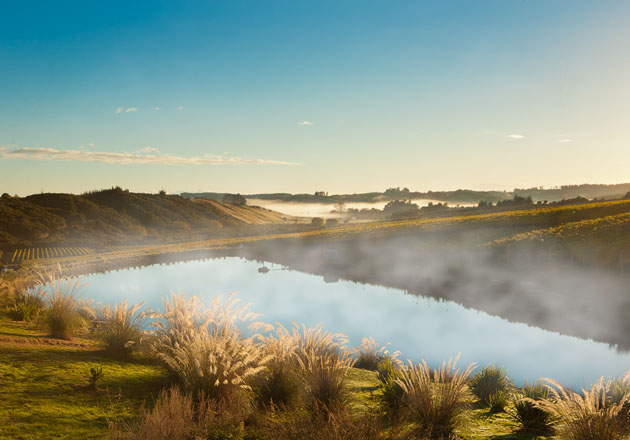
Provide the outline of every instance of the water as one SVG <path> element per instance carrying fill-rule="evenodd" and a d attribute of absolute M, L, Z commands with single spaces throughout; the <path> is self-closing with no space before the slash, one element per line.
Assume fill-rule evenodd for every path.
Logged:
<path fill-rule="evenodd" d="M 422 358 L 434 366 L 461 352 L 460 367 L 472 361 L 484 365 L 490 363 L 505 367 L 513 380 L 518 384 L 548 376 L 576 389 L 592 383 L 601 376 L 618 377 L 630 369 L 630 355 L 618 353 L 609 345 L 562 335 L 526 325 L 509 321 L 447 301 L 409 295 L 399 290 L 344 281 L 328 284 L 322 277 L 293 271 L 281 270 L 281 266 L 265 263 L 272 270 L 265 274 L 257 272 L 262 263 L 232 257 L 228 258 L 186 262 L 169 265 L 156 265 L 87 276 L 89 284 L 85 289 L 85 296 L 103 303 L 114 303 L 126 298 L 132 303 L 144 301 L 154 309 L 162 308 L 162 300 L 177 289 L 188 294 L 208 297 L 236 292 L 243 301 L 253 303 L 252 311 L 262 313 L 265 322 L 279 322 L 288 327 L 294 322 L 313 326 L 321 322 L 325 329 L 346 334 L 352 346 L 359 345 L 362 337 L 372 337 L 379 343 L 391 342 L 391 348 L 402 352 L 401 358 L 416 361 Z"/>

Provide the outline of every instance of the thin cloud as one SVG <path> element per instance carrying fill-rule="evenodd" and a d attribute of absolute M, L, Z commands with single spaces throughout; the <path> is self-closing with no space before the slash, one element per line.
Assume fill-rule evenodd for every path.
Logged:
<path fill-rule="evenodd" d="M 133 112 L 137 112 L 139 110 L 135 107 L 130 107 L 132 108 L 127 108 L 125 111 L 125 113 Z"/>
<path fill-rule="evenodd" d="M 153 108 L 154 111 L 159 111 L 160 109 L 160 107 L 156 107 L 158 106 L 154 107 Z"/>
<path fill-rule="evenodd" d="M 218 155 L 206 155 L 199 157 L 184 157 L 165 154 L 151 154 L 103 152 L 97 152 L 73 149 L 63 150 L 48 148 L 33 148 L 25 147 L 12 150 L 8 150 L 4 147 L 0 147 L 0 159 L 16 159 L 50 161 L 67 161 L 96 162 L 112 164 L 148 164 L 171 165 L 228 165 L 251 164 L 258 165 L 296 165 L 298 164 L 283 161 L 262 159 L 244 159 L 236 157 L 225 157 Z"/>
<path fill-rule="evenodd" d="M 117 107 L 115 111 L 115 114 L 119 114 L 123 112 L 124 110 L 124 108 L 122 107 Z"/>
<path fill-rule="evenodd" d="M 312 121 L 304 120 L 306 121 L 302 121 L 298 123 L 298 126 L 309 126 L 313 125 L 313 123 Z"/>
<path fill-rule="evenodd" d="M 573 141 L 573 140 L 568 138 L 566 139 L 561 139 L 556 142 L 558 143 L 568 143 Z"/>
<path fill-rule="evenodd" d="M 177 105 L 177 110 L 181 111 L 185 108 L 181 105 L 179 105 L 178 107 Z"/>
<path fill-rule="evenodd" d="M 525 138 L 525 136 L 520 134 L 510 134 L 509 133 L 508 138 L 515 139 L 521 139 Z"/>
<path fill-rule="evenodd" d="M 139 151 L 144 153 L 157 152 L 159 151 L 159 149 L 154 147 L 146 146 L 148 147 L 143 148 L 140 150 Z"/>

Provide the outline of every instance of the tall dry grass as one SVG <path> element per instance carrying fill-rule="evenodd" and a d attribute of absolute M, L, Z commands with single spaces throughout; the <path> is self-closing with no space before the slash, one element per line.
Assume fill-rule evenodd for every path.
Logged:
<path fill-rule="evenodd" d="M 630 432 L 630 427 L 624 414 L 624 408 L 630 399 L 630 392 L 624 393 L 617 401 L 613 401 L 612 388 L 614 381 L 601 379 L 589 389 L 584 389 L 579 393 L 566 389 L 556 382 L 550 379 L 545 379 L 550 392 L 550 399 L 530 402 L 535 406 L 551 414 L 556 420 L 557 438 L 561 440 L 620 440 L 627 439 Z M 624 382 L 630 381 L 630 372 L 624 377 Z"/>
<path fill-rule="evenodd" d="M 436 370 L 431 369 L 424 360 L 417 364 L 410 363 L 400 371 L 400 378 L 398 382 L 402 388 L 404 395 L 403 419 L 413 425 L 411 431 L 412 435 L 418 438 L 437 439 L 450 439 L 466 422 L 466 411 L 470 408 L 471 396 L 467 383 L 470 375 L 475 368 L 475 364 L 470 364 L 462 371 L 456 368 L 458 356 L 448 362 L 444 362 L 440 368 Z"/>
<path fill-rule="evenodd" d="M 396 351 L 391 354 L 388 349 L 389 342 L 381 346 L 371 337 L 369 338 L 362 338 L 362 342 L 360 346 L 353 349 L 353 353 L 356 359 L 355 368 L 360 368 L 372 371 L 376 371 L 380 362 L 388 359 L 397 366 L 402 363 L 398 358 L 400 351 Z"/>
<path fill-rule="evenodd" d="M 85 284 L 81 278 L 73 278 L 58 277 L 53 271 L 45 274 L 41 274 L 35 288 L 44 299 L 44 309 L 41 314 L 42 322 L 49 331 L 52 337 L 63 339 L 70 339 L 77 330 L 88 327 L 90 321 L 95 317 L 91 302 L 80 297 Z"/>
<path fill-rule="evenodd" d="M 145 302 L 130 306 L 126 299 L 113 306 L 109 305 L 102 306 L 97 313 L 97 317 L 99 321 L 99 336 L 104 341 L 107 351 L 117 356 L 129 356 L 133 351 L 137 349 L 142 341 L 144 333 L 143 327 L 152 313 L 150 309 L 141 310 Z"/>
<path fill-rule="evenodd" d="M 183 392 L 177 387 L 161 390 L 153 407 L 149 409 L 143 409 L 137 422 L 130 424 L 112 425 L 110 431 L 110 439 L 115 440 L 193 440 L 202 439 L 207 440 L 242 439 L 245 431 L 244 422 L 249 414 L 243 413 L 241 407 L 232 405 L 225 401 L 219 401 L 205 397 L 195 398 L 192 394 Z"/>
<path fill-rule="evenodd" d="M 264 353 L 271 357 L 267 363 L 265 370 L 254 379 L 253 386 L 259 402 L 266 406 L 278 406 L 286 408 L 298 403 L 301 394 L 300 377 L 296 360 L 296 341 L 283 325 L 278 325 L 274 332 L 259 335 L 258 340 Z"/>
<path fill-rule="evenodd" d="M 303 383 L 307 406 L 315 412 L 326 412 L 337 411 L 345 406 L 347 396 L 346 387 L 346 377 L 355 360 L 347 348 L 348 338 L 343 334 L 324 331 L 321 325 L 311 328 L 295 324 L 291 331 L 291 337 L 295 345 L 295 356 Z"/>
<path fill-rule="evenodd" d="M 197 397 L 202 395 L 216 400 L 237 398 L 241 391 L 250 389 L 248 382 L 252 377 L 263 371 L 264 366 L 270 359 L 255 342 L 256 332 L 262 325 L 254 320 L 259 316 L 249 311 L 249 304 L 243 304 L 231 293 L 227 298 L 217 297 L 208 304 L 204 304 L 196 297 L 186 298 L 181 294 L 173 294 L 170 300 L 164 300 L 164 312 L 159 312 L 153 315 L 157 320 L 153 321 L 152 346 L 154 352 L 180 380 L 185 389 Z M 241 334 L 241 326 L 249 327 L 252 334 L 248 336 Z"/>

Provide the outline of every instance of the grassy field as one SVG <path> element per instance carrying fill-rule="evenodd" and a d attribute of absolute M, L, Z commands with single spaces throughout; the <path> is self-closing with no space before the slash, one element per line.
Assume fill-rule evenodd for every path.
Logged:
<path fill-rule="evenodd" d="M 3 313 L 0 320 L 0 438 L 15 439 L 102 439 L 107 438 L 110 423 L 130 422 L 138 415 L 143 405 L 151 405 L 160 390 L 172 382 L 165 368 L 148 360 L 137 359 L 123 362 L 107 356 L 96 341 L 87 334 L 69 341 L 51 339 L 34 324 L 12 321 Z M 528 439 L 532 437 L 518 434 L 518 426 L 505 414 L 490 414 L 487 408 L 476 406 L 470 413 L 469 429 L 461 435 L 470 440 L 495 439 Z M 348 380 L 349 408 L 355 415 L 378 408 L 379 383 L 375 372 L 351 368 Z M 91 367 L 103 367 L 103 376 L 96 390 L 91 389 L 89 380 Z"/>

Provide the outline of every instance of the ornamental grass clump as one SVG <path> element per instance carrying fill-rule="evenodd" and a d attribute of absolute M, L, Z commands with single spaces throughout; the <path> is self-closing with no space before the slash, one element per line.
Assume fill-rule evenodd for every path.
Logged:
<path fill-rule="evenodd" d="M 353 353 L 356 359 L 354 367 L 372 371 L 376 371 L 379 363 L 384 360 L 388 359 L 395 364 L 400 364 L 401 362 L 397 359 L 401 352 L 397 351 L 390 354 L 388 347 L 391 343 L 387 343 L 381 346 L 372 338 L 363 338 L 360 346 L 353 349 Z"/>
<path fill-rule="evenodd" d="M 8 311 L 9 315 L 13 320 L 30 322 L 37 318 L 44 307 L 45 297 L 41 289 L 35 288 L 33 289 L 25 290 L 15 294 L 13 302 L 9 307 Z"/>
<path fill-rule="evenodd" d="M 387 358 L 378 363 L 377 369 L 378 377 L 380 383 L 381 393 L 379 399 L 383 408 L 390 417 L 397 418 L 400 414 L 400 409 L 403 407 L 404 393 L 403 389 L 398 380 L 400 377 L 400 366 L 394 363 L 391 359 Z"/>
<path fill-rule="evenodd" d="M 83 281 L 79 278 L 58 278 L 52 273 L 40 276 L 36 289 L 40 289 L 42 295 L 45 299 L 44 304 L 45 308 L 41 314 L 43 324 L 47 327 L 52 337 L 63 339 L 70 339 L 80 328 L 86 328 L 94 317 L 94 313 L 90 302 L 80 298 L 81 291 L 84 287 Z"/>
<path fill-rule="evenodd" d="M 400 377 L 398 381 L 404 391 L 404 400 L 403 419 L 412 425 L 411 434 L 414 438 L 439 439 L 450 439 L 466 422 L 466 412 L 470 407 L 471 395 L 467 384 L 469 376 L 475 368 L 474 364 L 470 364 L 462 371 L 456 368 L 457 357 L 444 364 L 437 370 L 431 370 L 424 360 L 417 364 L 411 362 L 400 371 Z"/>
<path fill-rule="evenodd" d="M 303 383 L 307 407 L 314 412 L 322 412 L 326 413 L 339 410 L 345 406 L 347 394 L 346 389 L 346 377 L 355 360 L 346 349 L 347 337 L 340 333 L 335 334 L 324 331 L 320 325 L 313 328 L 300 327 L 295 325 L 291 333 L 295 346 L 295 355 L 301 378 Z"/>
<path fill-rule="evenodd" d="M 278 325 L 274 333 L 266 335 L 259 335 L 259 341 L 264 352 L 270 356 L 270 361 L 266 363 L 264 371 L 253 379 L 253 387 L 258 400 L 263 406 L 274 407 L 272 406 L 287 407 L 292 406 L 298 402 L 301 388 L 295 352 L 297 346 L 295 340 L 283 326 Z"/>
<path fill-rule="evenodd" d="M 627 392 L 621 396 L 618 402 L 613 401 L 611 390 L 614 381 L 601 378 L 589 389 L 583 389 L 581 394 L 564 388 L 553 380 L 545 379 L 550 392 L 550 398 L 533 402 L 535 406 L 548 412 L 556 419 L 557 439 L 562 440 L 620 440 L 627 439 L 630 432 L 627 420 L 623 415 L 624 408 L 630 399 L 630 393 Z M 625 376 L 624 381 L 630 380 L 630 373 Z"/>
<path fill-rule="evenodd" d="M 513 409 L 508 413 L 521 427 L 521 431 L 528 434 L 537 435 L 550 435 L 553 431 L 553 417 L 549 412 L 535 405 L 535 402 L 543 400 L 549 399 L 550 393 L 549 388 L 541 380 L 531 383 L 526 381 L 525 385 L 522 389 L 522 394 L 515 395 L 513 399 Z"/>
<path fill-rule="evenodd" d="M 245 431 L 244 422 L 248 415 L 242 408 L 224 400 L 218 401 L 201 396 L 196 398 L 190 393 L 183 392 L 177 387 L 161 390 L 152 409 L 143 409 L 139 420 L 132 424 L 113 425 L 110 429 L 110 440 L 182 440 L 205 439 L 243 439 Z"/>
<path fill-rule="evenodd" d="M 113 355 L 125 357 L 129 355 L 138 348 L 142 340 L 144 333 L 143 327 L 151 315 L 150 309 L 141 310 L 143 303 L 130 306 L 125 298 L 120 304 L 102 306 L 96 315 L 99 322 L 99 335 L 105 344 L 106 350 Z"/>
<path fill-rule="evenodd" d="M 475 396 L 485 405 L 490 407 L 490 412 L 500 412 L 504 410 L 508 400 L 508 393 L 512 390 L 513 386 L 510 380 L 507 376 L 504 369 L 493 365 L 489 365 L 484 367 L 476 374 L 472 377 L 469 383 L 470 389 Z"/>
<path fill-rule="evenodd" d="M 158 319 L 152 322 L 152 348 L 154 352 L 178 378 L 186 391 L 191 393 L 197 398 L 204 396 L 209 399 L 222 400 L 231 400 L 242 396 L 242 391 L 251 390 L 248 382 L 252 377 L 260 373 L 270 358 L 255 342 L 256 332 L 262 325 L 254 320 L 259 316 L 249 311 L 249 304 L 241 305 L 232 293 L 227 298 L 217 297 L 206 306 L 196 297 L 186 298 L 181 294 L 173 294 L 170 301 L 164 300 L 165 311 L 153 315 Z M 250 336 L 242 335 L 239 325 L 249 325 Z"/>

